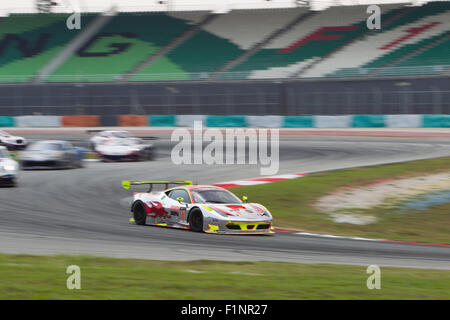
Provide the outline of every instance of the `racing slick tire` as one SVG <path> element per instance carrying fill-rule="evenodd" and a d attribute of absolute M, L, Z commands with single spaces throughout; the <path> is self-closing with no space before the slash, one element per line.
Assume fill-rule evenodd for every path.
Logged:
<path fill-rule="evenodd" d="M 195 209 L 190 213 L 189 218 L 189 225 L 190 229 L 194 232 L 202 232 L 203 230 L 203 215 L 200 209 Z"/>
<path fill-rule="evenodd" d="M 133 205 L 133 216 L 134 220 L 137 225 L 145 225 L 146 219 L 146 214 L 144 205 L 142 202 L 138 202 Z"/>
<path fill-rule="evenodd" d="M 2 184 L 1 182 L 0 187 L 17 187 L 17 185 L 16 178 L 11 178 L 5 181 L 2 181 Z"/>

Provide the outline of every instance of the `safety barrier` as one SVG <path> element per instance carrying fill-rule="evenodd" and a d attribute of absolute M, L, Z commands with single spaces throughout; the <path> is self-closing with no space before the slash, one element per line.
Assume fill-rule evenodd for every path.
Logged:
<path fill-rule="evenodd" d="M 423 127 L 450 127 L 450 115 L 424 115 L 423 118 Z"/>
<path fill-rule="evenodd" d="M 62 123 L 64 127 L 92 127 L 99 126 L 100 124 L 100 117 L 95 115 L 73 115 L 71 116 L 62 116 Z"/>
<path fill-rule="evenodd" d="M 20 116 L 14 117 L 15 119 L 15 126 L 18 127 L 60 127 L 62 126 L 61 117 L 59 116 L 51 116 L 35 115 L 32 115 L 28 116 Z"/>
<path fill-rule="evenodd" d="M 246 127 L 246 116 L 239 115 L 229 116 L 225 116 L 209 115 L 206 119 L 206 126 L 209 127 Z"/>
<path fill-rule="evenodd" d="M 15 122 L 14 117 L 8 116 L 0 116 L 0 127 L 13 127 L 15 126 Z"/>
<path fill-rule="evenodd" d="M 150 115 L 149 118 L 149 125 L 152 126 L 166 126 L 171 127 L 176 125 L 176 116 L 172 115 Z"/>
<path fill-rule="evenodd" d="M 127 114 L 129 115 L 119 115 L 118 118 L 118 125 L 124 127 L 144 126 L 148 126 L 148 117 L 145 115 L 131 115 Z"/>
<path fill-rule="evenodd" d="M 366 115 L 322 116 L 255 116 L 233 115 L 229 116 L 215 115 L 113 115 L 109 116 L 83 115 L 61 116 L 32 116 L 0 117 L 0 127 L 94 127 L 98 126 L 109 127 L 119 126 L 124 127 L 144 126 L 161 127 L 172 127 L 176 126 L 187 127 L 192 127 L 196 121 L 200 121 L 204 127 L 242 127 L 265 128 L 375 128 L 379 127 L 394 128 L 428 128 L 433 127 L 450 128 L 450 115 L 444 114 L 430 114 L 426 115 L 406 114 L 399 115 Z"/>

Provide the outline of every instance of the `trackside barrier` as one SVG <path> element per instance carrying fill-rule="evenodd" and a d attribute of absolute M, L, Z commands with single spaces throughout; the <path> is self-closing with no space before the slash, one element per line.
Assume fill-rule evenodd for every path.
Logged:
<path fill-rule="evenodd" d="M 71 116 L 62 116 L 62 123 L 64 127 L 92 127 L 99 126 L 100 124 L 100 117 L 95 115 L 73 115 Z"/>
<path fill-rule="evenodd" d="M 15 125 L 15 121 L 14 117 L 8 116 L 0 116 L 0 127 L 14 127 Z"/>
<path fill-rule="evenodd" d="M 283 126 L 283 116 L 270 115 L 268 116 L 246 116 L 246 125 L 247 127 L 260 128 L 278 128 Z"/>
<path fill-rule="evenodd" d="M 379 127 L 384 127 L 385 123 L 385 116 L 383 115 L 356 115 L 352 116 L 352 127 L 355 128 L 360 128 Z"/>
<path fill-rule="evenodd" d="M 440 115 L 424 115 L 423 118 L 423 127 L 450 127 L 450 115 L 446 115 L 442 114 Z"/>
<path fill-rule="evenodd" d="M 152 126 L 164 126 L 171 127 L 175 126 L 175 120 L 176 116 L 172 115 L 150 115 L 149 118 L 149 125 Z"/>
<path fill-rule="evenodd" d="M 15 117 L 15 126 L 18 127 L 60 127 L 62 126 L 61 117 L 59 116 L 19 116 Z"/>
<path fill-rule="evenodd" d="M 207 116 L 203 115 L 177 115 L 176 118 L 176 125 L 178 126 L 182 126 L 191 127 L 194 125 L 194 121 L 201 121 L 203 126 L 204 124 L 205 126 L 205 120 Z"/>
<path fill-rule="evenodd" d="M 148 124 L 148 117 L 145 115 L 119 115 L 118 118 L 118 125 L 124 127 L 143 126 L 147 126 Z"/>
<path fill-rule="evenodd" d="M 206 126 L 209 127 L 246 127 L 246 116 L 241 115 L 229 116 L 224 116 L 208 115 L 206 119 Z"/>
<path fill-rule="evenodd" d="M 403 114 L 405 115 L 386 115 L 385 118 L 385 126 L 391 128 L 419 128 L 423 126 L 423 115 L 407 114 Z"/>
<path fill-rule="evenodd" d="M 254 116 L 234 115 L 230 116 L 208 115 L 109 115 L 102 116 L 88 115 L 54 116 L 18 116 L 14 117 L 0 116 L 0 127 L 81 127 L 114 126 L 128 127 L 141 126 L 166 127 L 184 126 L 189 127 L 193 126 L 195 121 L 201 121 L 204 127 L 241 127 L 264 128 L 369 128 L 373 127 L 400 128 L 428 128 L 432 127 L 439 128 L 450 128 L 450 115 L 442 114 L 414 115 L 405 114 L 403 115 L 367 115 L 323 116 L 279 116 L 275 115 L 263 116 Z"/>
<path fill-rule="evenodd" d="M 314 126 L 314 117 L 312 116 L 285 116 L 284 119 L 282 127 L 289 128 L 313 128 Z"/>
<path fill-rule="evenodd" d="M 317 128 L 347 128 L 351 127 L 352 121 L 351 122 L 352 116 L 348 116 L 344 115 L 342 116 L 314 116 L 314 127 Z"/>

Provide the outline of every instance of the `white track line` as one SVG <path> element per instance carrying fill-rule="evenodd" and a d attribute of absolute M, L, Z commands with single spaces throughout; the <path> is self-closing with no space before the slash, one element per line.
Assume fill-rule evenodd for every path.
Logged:
<path fill-rule="evenodd" d="M 297 233 L 292 233 L 296 235 L 309 236 L 317 237 L 328 238 L 348 239 L 353 240 L 372 241 L 377 241 L 375 242 L 384 241 L 386 240 L 382 239 L 376 239 L 357 237 L 341 236 L 326 234 L 319 234 L 303 232 L 295 232 Z"/>

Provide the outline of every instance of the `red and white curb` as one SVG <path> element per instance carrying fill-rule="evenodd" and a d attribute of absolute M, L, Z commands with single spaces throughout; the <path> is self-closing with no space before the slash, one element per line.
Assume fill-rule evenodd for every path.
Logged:
<path fill-rule="evenodd" d="M 275 182 L 282 181 L 299 178 L 304 176 L 307 174 L 303 173 L 299 173 L 295 174 L 290 174 L 270 176 L 261 178 L 255 178 L 244 180 L 238 180 L 213 184 L 215 186 L 226 188 L 249 186 L 264 184 Z"/>
<path fill-rule="evenodd" d="M 438 246 L 446 247 L 450 247 L 450 244 L 436 243 L 428 243 L 409 241 L 388 240 L 384 239 L 377 239 L 358 237 L 342 236 L 327 234 L 320 234 L 304 232 L 300 232 L 297 230 L 290 230 L 276 228 L 272 230 L 277 233 L 286 233 L 294 235 L 306 236 L 333 239 L 353 240 L 377 242 L 392 243 L 415 245 Z M 271 176 L 260 178 L 255 178 L 243 180 L 238 180 L 213 184 L 214 186 L 218 186 L 224 188 L 230 188 L 248 186 L 258 185 L 299 178 L 308 175 L 305 173 L 298 173 L 296 174 L 290 174 Z"/>

